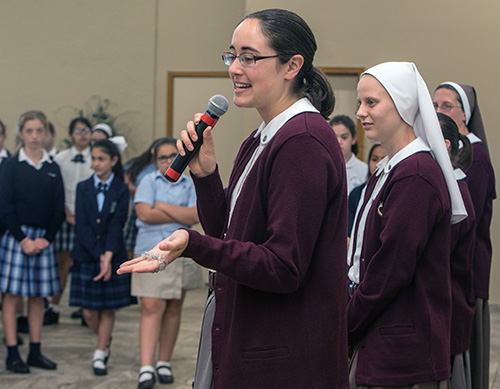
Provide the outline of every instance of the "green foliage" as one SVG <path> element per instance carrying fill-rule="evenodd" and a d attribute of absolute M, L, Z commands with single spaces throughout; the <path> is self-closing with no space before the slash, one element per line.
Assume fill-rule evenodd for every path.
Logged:
<path fill-rule="evenodd" d="M 126 137 L 131 131 L 131 123 L 134 122 L 133 117 L 135 113 L 131 111 L 118 114 L 109 112 L 114 107 L 111 103 L 109 98 L 104 98 L 98 95 L 93 95 L 84 103 L 83 107 L 78 107 L 67 105 L 60 108 L 55 112 L 57 124 L 61 127 L 66 128 L 71 120 L 77 117 L 83 117 L 89 120 L 92 126 L 101 123 L 107 123 L 113 130 L 115 135 L 123 135 Z M 67 138 L 59 141 L 59 150 L 71 147 L 71 140 Z"/>
<path fill-rule="evenodd" d="M 107 98 L 102 98 L 97 95 L 93 95 L 85 104 L 85 108 L 75 108 L 75 117 L 78 116 L 87 118 L 93 126 L 99 123 L 105 123 L 110 125 L 113 129 L 116 121 L 116 116 L 112 115 L 108 111 L 110 104 L 110 100 Z"/>

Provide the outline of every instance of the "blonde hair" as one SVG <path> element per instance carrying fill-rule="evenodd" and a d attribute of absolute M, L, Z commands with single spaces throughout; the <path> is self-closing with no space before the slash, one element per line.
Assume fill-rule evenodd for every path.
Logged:
<path fill-rule="evenodd" d="M 19 151 L 20 148 L 24 146 L 23 142 L 20 138 L 19 135 L 24 127 L 27 121 L 39 119 L 42 124 L 45 130 L 48 131 L 48 120 L 46 116 L 43 112 L 36 110 L 30 110 L 20 115 L 18 121 L 16 139 L 16 151 Z"/>
<path fill-rule="evenodd" d="M 46 116 L 43 112 L 35 110 L 31 110 L 24 113 L 19 117 L 18 123 L 18 127 L 17 129 L 19 134 L 21 132 L 26 122 L 32 120 L 39 119 L 42 124 L 45 130 L 48 130 L 48 121 Z"/>

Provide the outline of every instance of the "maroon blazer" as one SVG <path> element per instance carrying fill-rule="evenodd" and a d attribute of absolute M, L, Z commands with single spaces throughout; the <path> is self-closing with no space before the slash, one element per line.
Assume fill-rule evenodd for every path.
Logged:
<path fill-rule="evenodd" d="M 472 322 L 475 309 L 475 301 L 473 287 L 473 261 L 476 225 L 473 203 L 465 180 L 457 181 L 467 211 L 468 217 L 461 222 L 451 226 L 451 270 L 452 292 L 452 309 L 451 332 L 450 355 L 456 355 L 469 350 L 472 327 Z"/>
<path fill-rule="evenodd" d="M 476 218 L 476 239 L 473 270 L 474 272 L 474 290 L 476 298 L 489 299 L 489 288 L 492 253 L 492 247 L 490 233 L 490 227 L 492 216 L 492 203 L 494 198 L 496 198 L 495 187 L 495 177 L 493 169 L 488 153 L 481 143 L 477 142 L 472 144 L 473 150 L 473 162 L 467 173 L 466 179 L 474 207 Z"/>
<path fill-rule="evenodd" d="M 235 207 L 230 226 L 226 229 L 229 208 L 218 172 L 204 178 L 194 178 L 197 194 L 199 216 L 207 236 L 189 230 L 189 244 L 183 255 L 190 257 L 203 266 L 217 270 L 215 293 L 216 309 L 212 332 L 212 351 L 215 388 L 348 388 L 346 309 L 347 300 L 346 279 L 347 195 L 344 159 L 335 135 L 325 120 L 318 113 L 302 113 L 289 120 L 268 143 L 247 178 Z M 237 156 L 228 189 L 228 200 L 236 183 L 259 142 L 252 134 L 243 144 Z"/>
<path fill-rule="evenodd" d="M 419 152 L 408 157 L 393 167 L 383 187 L 375 199 L 367 218 L 360 263 L 360 283 L 348 305 L 348 331 L 350 343 L 358 346 L 358 360 L 355 375 L 357 385 L 378 386 L 400 386 L 450 378 L 450 329 L 451 307 L 450 266 L 450 228 L 451 206 L 446 183 L 438 165 L 428 152 Z M 367 185 L 365 199 L 369 198 L 379 177 L 373 175 Z"/>

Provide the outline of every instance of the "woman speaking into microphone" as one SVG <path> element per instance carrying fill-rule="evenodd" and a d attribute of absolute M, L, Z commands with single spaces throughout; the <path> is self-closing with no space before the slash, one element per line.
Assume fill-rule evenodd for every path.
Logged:
<path fill-rule="evenodd" d="M 314 35 L 304 20 L 294 13 L 277 8 L 249 14 L 236 26 L 229 49 L 222 56 L 234 88 L 233 102 L 238 108 L 256 108 L 263 122 L 243 143 L 236 158 L 226 194 L 218 171 L 211 126 L 203 132 L 203 144 L 189 165 L 196 189 L 198 213 L 206 235 L 187 229 L 179 229 L 143 256 L 123 264 L 119 272 L 149 272 L 158 270 L 181 255 L 215 271 L 211 277 L 212 294 L 207 301 L 194 388 L 344 388 L 348 387 L 346 312 L 347 297 L 346 274 L 347 201 L 345 164 L 340 146 L 326 120 L 334 109 L 334 94 L 326 78 L 312 63 L 316 49 Z M 185 147 L 191 151 L 197 138 L 195 125 L 202 115 L 198 114 L 182 133 L 177 148 L 182 155 Z"/>

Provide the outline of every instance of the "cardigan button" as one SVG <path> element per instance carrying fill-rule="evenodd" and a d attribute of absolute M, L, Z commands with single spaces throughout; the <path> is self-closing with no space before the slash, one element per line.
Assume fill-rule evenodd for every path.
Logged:
<path fill-rule="evenodd" d="M 97 234 L 96 239 L 100 239 L 100 235 L 98 235 Z"/>
<path fill-rule="evenodd" d="M 99 224 L 101 221 L 101 219 L 99 218 L 95 221 Z"/>

